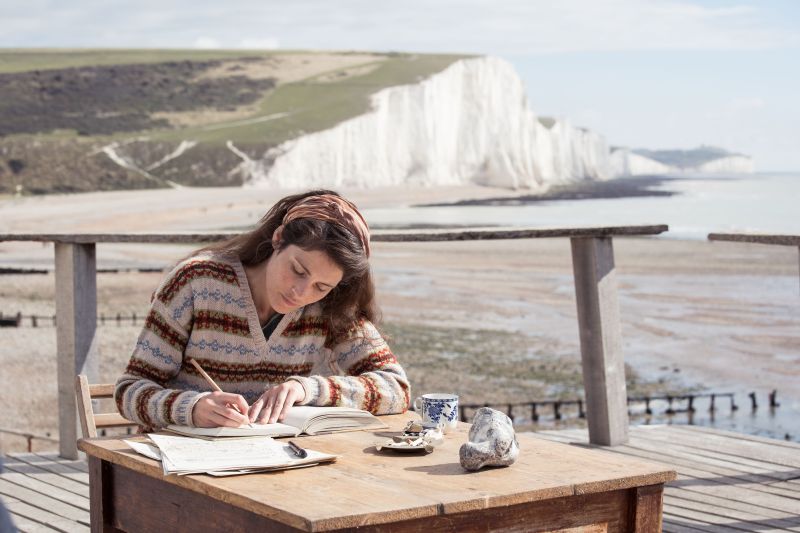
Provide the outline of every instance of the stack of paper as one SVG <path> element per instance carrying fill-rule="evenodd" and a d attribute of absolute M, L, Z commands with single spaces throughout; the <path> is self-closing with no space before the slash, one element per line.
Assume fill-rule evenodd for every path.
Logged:
<path fill-rule="evenodd" d="M 186 474 L 205 473 L 216 475 L 228 475 L 259 471 L 278 470 L 316 464 L 335 460 L 337 456 L 308 450 L 305 458 L 298 457 L 287 444 L 276 441 L 269 437 L 243 439 L 207 440 L 188 437 L 158 434 L 148 434 L 154 446 L 139 442 L 124 441 L 137 452 L 152 458 L 160 458 L 165 475 L 172 474 L 182 475 Z"/>

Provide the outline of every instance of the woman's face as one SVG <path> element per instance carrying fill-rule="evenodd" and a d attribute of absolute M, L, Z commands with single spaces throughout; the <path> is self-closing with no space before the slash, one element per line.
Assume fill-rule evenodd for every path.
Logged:
<path fill-rule="evenodd" d="M 267 262 L 266 271 L 266 288 L 269 305 L 277 313 L 285 314 L 299 308 L 321 300 L 340 282 L 343 276 L 343 270 L 323 251 L 307 251 L 294 245 L 288 245 L 273 254 Z"/>

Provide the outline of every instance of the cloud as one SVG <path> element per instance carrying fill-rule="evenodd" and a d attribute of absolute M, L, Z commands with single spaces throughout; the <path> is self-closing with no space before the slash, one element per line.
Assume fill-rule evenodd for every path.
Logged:
<path fill-rule="evenodd" d="M 227 48 L 289 48 L 446 51 L 502 55 L 522 55 L 586 51 L 707 50 L 753 50 L 800 46 L 800 31 L 794 26 L 776 26 L 788 16 L 772 3 L 721 1 L 713 8 L 697 0 L 504 0 L 499 2 L 487 0 L 408 0 L 404 2 L 378 3 L 368 0 L 296 0 L 287 3 L 274 0 L 232 0 L 224 5 L 214 0 L 147 0 L 115 6 L 112 18 L 107 2 L 84 0 L 64 3 L 51 0 L 33 0 L 35 8 L 12 7 L 17 2 L 0 2 L 0 46 L 73 46 L 170 47 L 211 46 Z"/>

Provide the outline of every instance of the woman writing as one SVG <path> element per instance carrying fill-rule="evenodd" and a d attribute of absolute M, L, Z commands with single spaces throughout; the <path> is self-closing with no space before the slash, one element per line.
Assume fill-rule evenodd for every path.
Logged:
<path fill-rule="evenodd" d="M 284 198 L 271 208 L 253 231 L 202 249 L 176 266 L 153 295 L 152 306 L 125 372 L 116 383 L 115 397 L 120 414 L 148 429 L 173 424 L 204 427 L 239 426 L 251 422 L 270 423 L 282 420 L 292 405 L 343 406 L 362 408 L 376 414 L 405 412 L 409 403 L 409 386 L 406 375 L 373 323 L 378 314 L 368 260 L 370 252 L 368 226 L 354 205 L 334 192 L 319 190 Z M 193 357 L 225 392 L 213 392 L 187 359 Z"/>

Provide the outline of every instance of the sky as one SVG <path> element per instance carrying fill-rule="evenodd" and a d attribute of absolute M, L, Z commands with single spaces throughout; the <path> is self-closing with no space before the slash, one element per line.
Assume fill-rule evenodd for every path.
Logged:
<path fill-rule="evenodd" d="M 140 0 L 133 2 L 106 0 L 0 0 L 0 47 L 31 48 L 41 47 L 315 49 L 467 53 L 500 56 L 513 64 L 527 86 L 530 107 L 539 115 L 562 117 L 604 135 L 611 146 L 656 149 L 686 149 L 706 144 L 753 156 L 758 171 L 800 171 L 800 1 L 794 0 L 557 0 L 453 0 L 388 2 L 376 0 L 227 0 Z"/>

